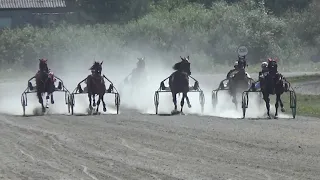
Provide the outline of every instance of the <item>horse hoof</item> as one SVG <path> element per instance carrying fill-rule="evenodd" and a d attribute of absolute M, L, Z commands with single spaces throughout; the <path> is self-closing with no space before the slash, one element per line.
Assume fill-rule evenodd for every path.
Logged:
<path fill-rule="evenodd" d="M 278 119 L 278 116 L 275 116 L 274 119 Z"/>
<path fill-rule="evenodd" d="M 97 106 L 96 105 L 96 103 L 93 103 L 93 107 Z"/>
<path fill-rule="evenodd" d="M 105 108 L 103 108 L 103 111 L 106 112 L 108 110 Z"/>
<path fill-rule="evenodd" d="M 179 114 L 180 112 L 176 110 L 172 110 L 171 113 L 173 115 Z"/>
<path fill-rule="evenodd" d="M 54 101 L 52 99 L 51 104 L 54 104 Z"/>
<path fill-rule="evenodd" d="M 281 112 L 285 112 L 286 111 L 285 108 L 281 108 Z"/>
<path fill-rule="evenodd" d="M 189 105 L 188 104 L 188 108 L 191 108 L 193 106 Z"/>
<path fill-rule="evenodd" d="M 268 116 L 268 119 L 271 119 L 271 116 Z"/>
<path fill-rule="evenodd" d="M 184 112 L 180 112 L 180 115 L 185 115 L 185 113 Z"/>

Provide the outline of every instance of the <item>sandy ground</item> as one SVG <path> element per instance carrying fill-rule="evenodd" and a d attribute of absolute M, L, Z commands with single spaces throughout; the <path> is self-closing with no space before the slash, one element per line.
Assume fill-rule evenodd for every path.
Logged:
<path fill-rule="evenodd" d="M 86 179 L 90 180 L 125 179 L 134 179 L 138 180 L 151 179 L 200 179 L 251 180 L 320 179 L 320 121 L 314 118 L 298 117 L 294 120 L 286 118 L 274 120 L 260 118 L 250 119 L 224 118 L 212 116 L 181 115 L 173 116 L 162 116 L 143 114 L 135 110 L 122 109 L 120 116 L 115 114 L 91 116 L 50 115 L 25 117 L 4 112 L 0 117 L 0 179 L 17 179 L 25 180 L 34 179 L 45 180 L 49 179 L 60 180 L 75 180 Z"/>

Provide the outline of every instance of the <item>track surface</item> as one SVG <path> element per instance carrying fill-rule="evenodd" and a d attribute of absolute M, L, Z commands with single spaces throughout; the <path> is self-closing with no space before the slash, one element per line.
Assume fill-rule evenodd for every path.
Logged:
<path fill-rule="evenodd" d="M 8 115 L 0 115 L 0 179 L 70 179 L 75 180 L 86 179 L 90 180 L 123 179 L 219 179 L 239 180 L 250 179 L 254 180 L 273 179 L 283 180 L 288 179 L 320 179 L 320 120 L 312 118 L 300 117 L 294 120 L 288 119 L 269 120 L 265 119 L 253 120 L 232 119 L 191 115 L 185 116 L 167 116 L 143 115 L 133 111 L 125 110 L 119 115 L 79 116 L 50 115 L 46 116 L 25 117 Z"/>

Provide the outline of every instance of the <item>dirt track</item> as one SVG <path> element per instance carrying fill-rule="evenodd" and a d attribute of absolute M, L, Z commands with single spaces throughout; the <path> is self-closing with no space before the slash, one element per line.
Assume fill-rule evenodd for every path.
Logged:
<path fill-rule="evenodd" d="M 80 116 L 55 115 L 32 117 L 26 117 L 7 115 L 0 115 L 0 179 L 70 179 L 74 180 L 87 179 L 99 180 L 112 179 L 208 179 L 242 180 L 247 179 L 257 180 L 268 179 L 298 179 L 320 179 L 320 120 L 312 118 L 306 118 L 269 120 L 265 119 L 253 120 L 232 119 L 202 116 L 167 116 L 145 115 L 125 109 L 120 115 Z"/>

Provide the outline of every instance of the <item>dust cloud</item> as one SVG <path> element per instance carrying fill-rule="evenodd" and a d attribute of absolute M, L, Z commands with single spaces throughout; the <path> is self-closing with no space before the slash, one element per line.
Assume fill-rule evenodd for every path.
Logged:
<path fill-rule="evenodd" d="M 103 61 L 103 73 L 111 80 L 115 87 L 120 93 L 121 102 L 120 103 L 120 112 L 126 109 L 134 110 L 143 114 L 155 114 L 154 97 L 155 91 L 160 87 L 160 82 L 169 76 L 173 72 L 172 65 L 176 62 L 181 61 L 178 54 L 173 62 L 165 65 L 162 57 L 154 57 L 154 53 L 144 54 L 137 52 L 128 53 L 119 60 L 119 57 L 110 57 L 98 56 L 93 53 L 89 53 L 78 55 L 72 54 L 72 58 L 65 59 L 64 61 L 55 61 L 49 59 L 48 64 L 57 77 L 61 78 L 66 88 L 72 93 L 78 83 L 84 79 L 90 73 L 89 68 L 92 64 L 94 60 Z M 216 88 L 225 75 L 216 77 L 216 75 L 203 75 L 193 72 L 194 76 L 199 82 L 205 96 L 205 102 L 204 111 L 202 114 L 199 99 L 199 93 L 195 92 L 188 93 L 192 108 L 188 108 L 185 102 L 184 110 L 185 114 L 191 114 L 209 116 L 216 116 L 228 118 L 242 118 L 242 112 L 241 105 L 237 109 L 231 100 L 231 97 L 224 92 L 219 92 L 219 103 L 214 110 L 211 103 L 211 91 Z M 0 112 L 5 114 L 16 115 L 22 115 L 21 96 L 22 92 L 27 88 L 27 80 L 35 74 L 30 74 L 30 77 L 24 76 L 2 82 L 0 86 L 1 95 L 0 100 Z M 146 72 L 145 77 L 147 80 L 136 84 L 133 86 L 124 83 L 124 79 L 128 76 L 135 67 L 139 57 L 145 57 L 146 63 Z M 259 96 L 252 94 L 249 98 L 249 106 L 246 117 L 251 118 L 259 118 L 266 117 L 265 111 L 265 106 L 263 101 L 259 102 Z M 69 115 L 68 106 L 65 101 L 66 95 L 61 92 L 55 92 L 54 95 L 55 104 L 51 104 L 47 114 L 60 114 Z M 159 114 L 170 114 L 173 109 L 173 105 L 171 93 L 160 93 L 159 110 Z M 88 98 L 86 94 L 75 95 L 75 101 L 74 114 L 83 115 L 87 113 L 88 105 Z M 28 94 L 26 113 L 28 115 L 40 115 L 41 109 L 35 93 Z M 113 94 L 106 94 L 104 98 L 107 105 L 107 113 L 102 112 L 102 102 L 99 108 L 102 114 L 116 114 L 115 98 Z M 178 105 L 180 109 L 180 101 L 182 96 L 177 95 Z M 284 118 L 287 116 L 282 114 L 279 116 Z M 189 80 L 192 86 L 194 80 Z M 34 72 L 36 74 L 37 67 L 36 65 Z M 110 83 L 106 81 L 107 88 Z M 168 81 L 164 82 L 168 87 Z M 239 97 L 240 103 L 241 103 L 241 97 Z M 81 87 L 84 88 L 84 83 Z M 272 108 L 275 105 L 271 104 Z"/>

